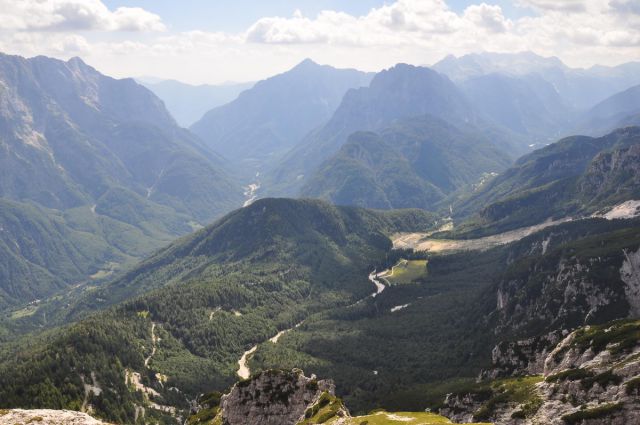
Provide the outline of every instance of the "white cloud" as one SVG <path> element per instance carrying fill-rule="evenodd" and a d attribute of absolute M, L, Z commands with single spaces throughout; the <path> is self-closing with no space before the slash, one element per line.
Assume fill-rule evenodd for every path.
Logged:
<path fill-rule="evenodd" d="M 283 71 L 306 57 L 336 66 L 376 70 L 401 62 L 420 64 L 432 63 L 448 54 L 460 55 L 478 51 L 517 52 L 529 50 L 544 56 L 557 56 L 572 66 L 589 66 L 595 64 L 616 64 L 640 59 L 640 14 L 634 13 L 638 0 L 517 0 L 519 5 L 527 7 L 530 13 L 524 17 L 508 19 L 501 8 L 487 0 L 479 0 L 460 13 L 453 12 L 443 0 L 394 0 L 359 17 L 330 9 L 313 16 L 306 16 L 298 9 L 288 17 L 274 16 L 261 18 L 244 31 L 236 33 L 197 31 L 155 33 L 166 28 L 159 17 L 140 8 L 121 8 L 111 12 L 100 0 L 0 0 L 0 50 L 25 55 L 42 54 L 64 57 L 80 54 L 100 70 L 117 76 L 150 75 L 199 82 L 217 82 L 227 80 L 255 80 Z M 147 31 L 133 35 L 129 31 Z"/>
<path fill-rule="evenodd" d="M 36 31 L 56 31 L 60 32 L 98 30 L 103 31 L 164 31 L 166 28 L 159 16 L 140 8 L 121 7 L 112 12 L 99 0 L 0 0 L 0 29 L 5 30 Z"/>
<path fill-rule="evenodd" d="M 464 12 L 464 17 L 479 27 L 485 28 L 493 32 L 503 32 L 509 29 L 512 25 L 511 21 L 506 19 L 503 15 L 500 6 L 490 5 L 483 3 L 479 5 L 472 5 L 466 8 Z"/>

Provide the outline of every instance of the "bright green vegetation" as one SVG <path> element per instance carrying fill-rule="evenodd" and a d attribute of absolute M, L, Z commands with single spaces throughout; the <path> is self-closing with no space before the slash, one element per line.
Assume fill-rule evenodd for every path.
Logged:
<path fill-rule="evenodd" d="M 27 306 L 29 307 L 22 308 L 22 309 L 11 312 L 11 316 L 10 314 L 11 319 L 18 319 L 31 316 L 37 311 L 37 307 L 35 306 Z"/>
<path fill-rule="evenodd" d="M 539 223 L 549 218 L 591 214 L 601 209 L 627 200 L 640 198 L 640 190 L 634 178 L 636 172 L 634 168 L 638 162 L 638 151 L 637 146 L 640 142 L 640 127 L 628 127 L 599 138 L 580 136 L 569 137 L 520 158 L 515 165 L 454 206 L 455 219 L 467 221 L 456 228 L 454 234 L 467 237 L 491 234 Z"/>
<path fill-rule="evenodd" d="M 84 401 L 80 376 L 95 372 L 99 383 L 108 390 L 92 401 L 98 414 L 108 420 L 130 423 L 134 405 L 144 399 L 140 393 L 123 390 L 125 369 L 141 372 L 143 383 L 161 394 L 152 401 L 186 410 L 185 395 L 165 389 L 177 386 L 188 398 L 209 391 L 225 391 L 236 379 L 237 361 L 247 348 L 260 345 L 248 364 L 252 371 L 296 367 L 336 381 L 338 395 L 355 415 L 380 407 L 392 411 L 417 411 L 438 407 L 447 392 L 462 393 L 490 361 L 491 348 L 501 339 L 534 336 L 562 325 L 569 327 L 587 312 L 579 300 L 570 306 L 577 313 L 561 322 L 551 319 L 543 322 L 517 317 L 519 327 L 501 328 L 515 313 L 504 318 L 495 313 L 497 287 L 505 282 L 514 283 L 512 301 L 526 308 L 556 296 L 537 289 L 566 259 L 591 265 L 584 278 L 597 277 L 614 294 L 625 292 L 619 274 L 624 251 L 640 247 L 638 220 L 588 220 L 563 224 L 512 244 L 484 251 L 428 257 L 429 272 L 422 285 L 391 285 L 377 298 L 367 297 L 374 290 L 367 277 L 371 271 L 394 264 L 403 257 L 414 262 L 425 258 L 393 250 L 387 235 L 400 231 L 426 230 L 433 225 L 433 215 L 414 210 L 378 212 L 308 200 L 265 199 L 229 214 L 214 224 L 168 246 L 120 278 L 94 289 L 68 305 L 60 303 L 57 310 L 45 310 L 51 322 L 81 319 L 76 325 L 30 336 L 2 347 L 0 354 L 0 407 L 76 407 Z M 530 391 L 537 378 L 525 378 L 487 387 L 483 418 L 502 402 L 518 403 L 525 418 L 537 409 L 538 402 Z M 628 313 L 628 308 L 612 295 L 611 305 L 592 317 L 596 325 Z M 160 341 L 147 369 L 143 361 L 151 354 L 151 323 Z M 282 336 L 277 343 L 265 342 L 280 330 L 289 329 L 304 320 L 303 324 Z M 540 246 L 552 232 L 554 236 L 543 255 Z M 390 314 L 392 307 L 411 303 L 411 307 Z M 160 386 L 155 373 L 167 375 L 168 382 Z M 114 411 L 110 397 L 121 397 Z M 53 367 L 63 357 L 69 366 Z M 24 320 L 40 320 L 39 312 Z"/>
<path fill-rule="evenodd" d="M 591 408 L 586 408 L 573 413 L 562 416 L 562 420 L 569 425 L 579 424 L 590 419 L 599 419 L 608 417 L 617 411 L 623 409 L 622 403 L 607 403 Z"/>
<path fill-rule="evenodd" d="M 640 339 L 640 320 L 620 320 L 610 324 L 593 326 L 581 329 L 577 332 L 574 340 L 570 346 L 576 346 L 583 350 L 589 347 L 597 353 L 611 345 L 610 350 L 615 354 L 635 347 Z"/>
<path fill-rule="evenodd" d="M 451 424 L 450 420 L 442 416 L 436 414 L 423 412 L 392 412 L 381 411 L 368 415 L 360 416 L 349 419 L 345 424 L 352 425 L 430 425 Z M 325 424 L 333 423 L 330 421 Z"/>
<path fill-rule="evenodd" d="M 275 335 L 280 330 L 290 328 L 306 317 L 327 310 L 327 306 L 346 306 L 371 293 L 372 287 L 366 276 L 392 246 L 386 235 L 398 231 L 424 228 L 430 225 L 432 216 L 416 211 L 381 213 L 353 208 L 338 208 L 319 201 L 298 201 L 279 199 L 265 199 L 230 214 L 213 225 L 177 242 L 149 259 L 120 279 L 98 288 L 76 303 L 47 313 L 50 320 L 84 317 L 94 309 L 109 308 L 104 312 L 91 316 L 70 327 L 53 330 L 39 337 L 30 336 L 3 347 L 0 353 L 0 407 L 35 407 L 78 408 L 83 402 L 83 389 L 79 374 L 87 376 L 93 371 L 105 391 L 91 400 L 99 416 L 112 421 L 131 423 L 135 403 L 143 403 L 140 392 L 128 392 L 124 386 L 124 369 L 141 372 L 143 383 L 161 395 L 151 401 L 186 409 L 185 395 L 167 389 L 175 386 L 192 398 L 203 392 L 227 389 L 235 380 L 237 362 L 244 350 Z M 151 354 L 151 322 L 160 341 L 147 370 L 143 360 Z M 160 386 L 155 373 L 167 374 L 168 382 Z M 110 409 L 115 402 L 111 397 L 120 397 L 116 409 Z M 223 311 L 210 317 L 210 312 L 219 308 Z M 55 367 L 60 358 L 65 358 L 65 364 Z M 222 312 L 241 311 L 241 316 Z"/>
<path fill-rule="evenodd" d="M 519 407 L 513 414 L 514 418 L 524 419 L 532 417 L 542 405 L 543 401 L 539 394 L 537 393 L 535 385 L 544 379 L 540 376 L 529 376 L 525 377 L 500 379 L 494 381 L 477 383 L 473 383 L 459 388 L 453 393 L 461 396 L 466 395 L 470 395 L 475 400 L 481 403 L 481 407 L 473 414 L 474 421 L 485 421 L 490 419 L 499 408 L 506 406 L 515 407 Z"/>
<path fill-rule="evenodd" d="M 406 260 L 402 259 L 395 265 L 394 265 L 389 273 L 380 276 L 393 285 L 400 284 L 408 284 L 424 278 L 427 274 L 427 260 Z"/>
<path fill-rule="evenodd" d="M 557 297 L 555 290 L 545 293 L 540 287 L 557 273 L 559 263 L 568 257 L 590 266 L 582 278 L 595 280 L 617 295 L 609 298 L 610 303 L 592 316 L 593 323 L 604 323 L 627 314 L 627 308 L 619 298 L 624 296 L 624 286 L 618 272 L 624 259 L 623 250 L 636 250 L 640 243 L 637 221 L 586 220 L 557 226 L 508 245 L 485 251 L 431 256 L 428 261 L 429 272 L 422 285 L 394 285 L 370 302 L 348 308 L 337 308 L 309 317 L 302 326 L 287 334 L 276 344 L 261 344 L 249 363 L 252 370 L 300 367 L 308 373 L 333 377 L 342 397 L 353 412 L 360 413 L 379 406 L 389 410 L 418 410 L 437 407 L 447 393 L 460 391 L 455 385 L 443 386 L 439 384 L 456 379 L 463 385 L 466 379 L 473 381 L 480 369 L 489 364 L 491 348 L 501 339 L 535 336 L 562 327 L 580 326 L 590 307 L 579 298 L 572 305 L 576 314 L 559 319 L 540 320 L 528 318 L 516 305 L 526 309 L 543 302 L 557 311 L 561 306 L 551 303 Z M 502 316 L 495 311 L 497 287 L 505 282 L 514 283 L 509 289 L 511 296 Z M 545 254 L 541 254 L 541 242 L 553 235 Z M 409 308 L 390 313 L 391 307 L 410 304 Z M 496 334 L 492 331 L 502 324 L 504 333 Z M 440 393 L 426 392 L 440 387 Z"/>
<path fill-rule="evenodd" d="M 457 189 L 477 182 L 485 173 L 501 171 L 511 163 L 510 158 L 493 144 L 492 140 L 481 133 L 458 128 L 432 116 L 421 117 L 402 120 L 379 134 L 364 132 L 354 133 L 333 157 L 324 162 L 313 177 L 308 180 L 302 190 L 302 195 L 324 198 L 341 205 L 355 205 L 373 208 L 416 208 L 433 209 L 435 204 Z"/>
<path fill-rule="evenodd" d="M 338 398 L 332 395 L 327 392 L 323 392 L 316 403 L 305 411 L 305 419 L 297 425 L 305 425 L 331 423 L 332 418 L 336 418 L 338 411 L 344 408 L 342 401 Z"/>
<path fill-rule="evenodd" d="M 202 408 L 196 414 L 190 415 L 187 419 L 186 425 L 201 425 L 214 423 L 214 419 L 218 414 L 220 409 L 219 405 L 222 394 L 218 392 L 214 392 L 212 393 L 208 393 L 198 398 L 198 402 Z"/>

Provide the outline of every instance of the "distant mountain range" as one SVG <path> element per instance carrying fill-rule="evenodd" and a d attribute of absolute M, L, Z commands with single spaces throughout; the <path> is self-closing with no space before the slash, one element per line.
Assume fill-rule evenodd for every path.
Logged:
<path fill-rule="evenodd" d="M 614 95 L 604 100 L 593 107 L 580 117 L 580 120 L 575 131 L 576 134 L 584 134 L 601 135 L 621 127 L 636 125 L 640 125 L 640 85 L 637 85 Z"/>
<path fill-rule="evenodd" d="M 245 86 L 187 87 L 174 82 L 148 83 L 167 99 L 177 95 L 202 109 L 198 100 L 230 102 L 210 110 L 192 128 L 200 137 L 179 126 L 158 97 L 134 81 L 107 78 L 77 58 L 64 62 L 42 57 L 30 59 L 4 55 L 0 56 L 0 76 L 4 89 L 0 94 L 1 163 L 0 195 L 5 203 L 3 258 L 10 258 L 0 270 L 6 284 L 4 297 L 12 303 L 48 295 L 43 282 L 29 289 L 28 276 L 41 276 L 55 288 L 93 276 L 106 276 L 139 257 L 233 209 L 252 197 L 277 196 L 319 197 L 341 204 L 390 209 L 412 207 L 434 210 L 507 168 L 517 156 L 556 140 L 560 135 L 583 133 L 601 136 L 616 128 L 640 123 L 637 64 L 631 63 L 608 69 L 573 70 L 556 59 L 527 54 L 508 55 L 486 54 L 444 59 L 432 69 L 401 64 L 375 75 L 354 70 L 340 70 L 306 60 L 287 72 L 259 82 L 231 100 Z M 69 265 L 63 274 L 46 255 L 38 254 L 38 246 L 51 246 L 60 238 L 71 244 L 54 262 Z M 39 224 L 31 234 L 10 218 L 21 214 L 30 222 Z M 240 187 L 252 182 L 256 185 L 250 190 Z"/>
<path fill-rule="evenodd" d="M 242 83 L 233 83 L 218 85 L 193 85 L 174 80 L 162 80 L 142 78 L 136 80 L 149 89 L 165 103 L 167 109 L 182 127 L 188 127 L 200 119 L 207 111 L 230 102 L 237 98 L 240 93 L 254 86 L 254 82 Z"/>
<path fill-rule="evenodd" d="M 433 65 L 433 69 L 448 76 L 457 83 L 476 77 L 496 73 L 517 77 L 530 76 L 537 76 L 552 85 L 568 106 L 582 110 L 587 109 L 618 92 L 622 91 L 634 85 L 640 84 L 640 62 L 631 62 L 614 67 L 596 66 L 586 69 L 579 69 L 569 68 L 557 58 L 553 57 L 545 58 L 530 52 L 524 52 L 517 54 L 485 53 L 463 55 L 462 57 L 449 56 Z"/>
<path fill-rule="evenodd" d="M 349 89 L 368 85 L 373 75 L 354 70 L 341 70 L 326 66 L 319 65 L 308 59 L 287 72 L 256 83 L 254 87 L 242 93 L 236 100 L 208 112 L 197 122 L 191 126 L 191 130 L 202 138 L 208 146 L 217 151 L 233 162 L 257 169 L 264 169 L 264 165 L 276 160 L 294 146 L 309 132 L 329 119 Z"/>
<path fill-rule="evenodd" d="M 490 135 L 494 146 L 499 147 L 509 156 L 526 149 L 515 135 L 490 123 L 481 113 L 476 110 L 460 90 L 446 77 L 430 69 L 401 64 L 377 74 L 369 86 L 349 91 L 332 117 L 325 125 L 310 133 L 277 165 L 265 179 L 273 193 L 296 194 L 309 178 L 314 175 L 320 164 L 338 151 L 348 139 L 351 134 L 357 131 L 380 131 L 392 125 L 396 120 L 424 115 L 429 115 L 452 125 L 485 132 Z"/>

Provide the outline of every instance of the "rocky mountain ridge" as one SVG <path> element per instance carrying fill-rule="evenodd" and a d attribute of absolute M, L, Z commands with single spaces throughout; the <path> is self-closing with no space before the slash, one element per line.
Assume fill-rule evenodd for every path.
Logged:
<path fill-rule="evenodd" d="M 583 327 L 572 332 L 560 331 L 538 338 L 497 345 L 493 353 L 493 368 L 482 373 L 476 390 L 465 394 L 450 394 L 439 412 L 455 420 L 490 420 L 498 424 L 550 424 L 554 425 L 579 424 L 630 424 L 640 422 L 640 321 L 618 321 L 604 325 Z M 525 397 L 514 397 L 509 392 L 509 384 L 527 381 L 531 382 Z M 506 374 L 510 377 L 498 379 Z"/>

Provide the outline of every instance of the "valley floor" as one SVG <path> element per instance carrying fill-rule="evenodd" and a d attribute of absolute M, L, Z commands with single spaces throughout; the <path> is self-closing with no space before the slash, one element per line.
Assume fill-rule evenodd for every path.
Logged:
<path fill-rule="evenodd" d="M 541 230 L 567 222 L 583 219 L 581 218 L 564 217 L 556 220 L 548 220 L 542 223 L 505 232 L 498 234 L 475 239 L 440 239 L 431 237 L 434 232 L 426 232 L 400 233 L 392 236 L 393 245 L 395 249 L 411 249 L 434 253 L 458 251 L 470 251 L 485 250 L 520 240 Z M 631 200 L 615 206 L 606 212 L 595 214 L 591 217 L 600 217 L 609 220 L 634 218 L 640 214 L 640 200 Z"/>
<path fill-rule="evenodd" d="M 251 375 L 251 371 L 248 364 L 249 360 L 257 350 L 260 344 L 257 344 L 246 350 L 238 361 L 238 366 L 237 375 L 242 379 L 248 379 Z M 354 303 L 354 305 L 359 303 L 370 297 L 375 297 L 384 291 L 386 287 L 380 280 L 380 277 L 389 273 L 389 269 L 378 273 L 374 272 L 369 275 L 369 280 L 376 286 L 376 290 L 372 293 Z M 263 342 L 264 343 L 269 342 L 276 344 L 281 336 L 295 329 L 304 323 L 303 321 L 291 328 L 280 331 L 274 336 Z"/>
<path fill-rule="evenodd" d="M 406 249 L 410 248 L 415 250 L 435 253 L 457 251 L 467 251 L 486 250 L 500 245 L 504 245 L 521 239 L 546 228 L 574 220 L 571 218 L 564 218 L 559 220 L 551 220 L 539 224 L 476 239 L 455 240 L 451 239 L 438 239 L 430 237 L 430 233 L 405 233 L 397 234 L 392 236 L 393 245 L 395 249 Z"/>

